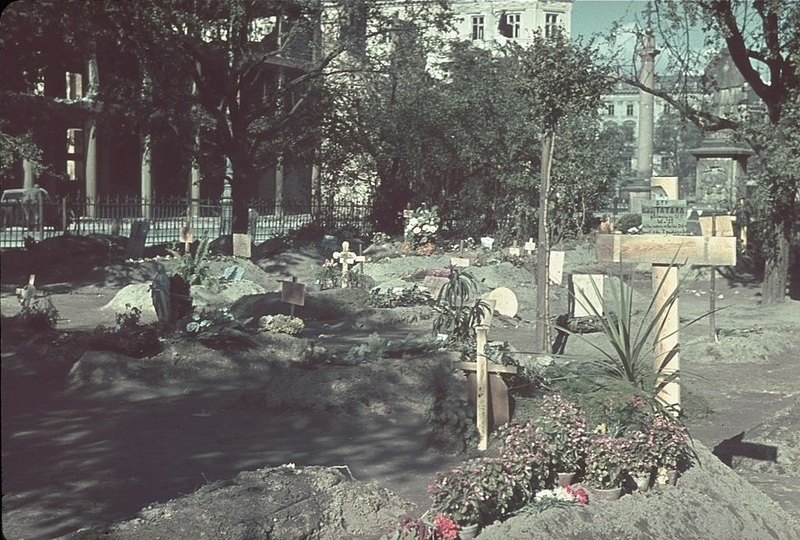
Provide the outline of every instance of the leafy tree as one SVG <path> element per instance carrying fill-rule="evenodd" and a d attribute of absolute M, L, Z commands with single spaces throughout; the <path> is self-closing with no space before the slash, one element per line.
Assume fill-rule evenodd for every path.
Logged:
<path fill-rule="evenodd" d="M 790 253 L 794 231 L 798 227 L 796 209 L 800 184 L 800 172 L 794 160 L 786 159 L 787 155 L 797 155 L 800 149 L 785 116 L 793 117 L 798 91 L 798 55 L 800 51 L 800 4 L 793 0 L 696 0 L 689 2 L 674 0 L 654 0 L 658 28 L 670 60 L 667 70 L 678 74 L 676 87 L 669 89 L 647 88 L 633 77 L 626 77 L 625 81 L 665 100 L 704 131 L 733 130 L 737 136 L 749 142 L 768 174 L 759 175 L 760 191 L 764 196 L 762 208 L 764 223 L 766 257 L 763 297 L 765 305 L 784 301 Z M 719 115 L 692 101 L 690 84 L 693 74 L 705 67 L 707 59 L 700 50 L 689 43 L 693 28 L 702 29 L 708 46 L 725 46 L 738 69 L 763 106 L 763 116 L 755 109 L 748 114 Z M 708 81 L 708 90 L 713 90 L 715 81 Z"/>
<path fill-rule="evenodd" d="M 653 152 L 667 157 L 669 169 L 661 173 L 678 176 L 682 194 L 691 194 L 695 193 L 696 158 L 688 151 L 701 145 L 703 134 L 699 128 L 671 108 L 659 116 L 655 126 Z"/>

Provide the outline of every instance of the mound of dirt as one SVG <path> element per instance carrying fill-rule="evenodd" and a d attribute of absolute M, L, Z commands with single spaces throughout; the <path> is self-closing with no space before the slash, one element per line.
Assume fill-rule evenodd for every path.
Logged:
<path fill-rule="evenodd" d="M 376 537 L 390 528 L 402 516 L 407 503 L 389 491 L 374 484 L 354 481 L 337 468 L 313 467 L 298 468 L 288 464 L 280 467 L 241 472 L 233 480 L 217 482 L 203 487 L 190 495 L 161 504 L 150 505 L 142 510 L 136 518 L 116 524 L 109 528 L 84 530 L 65 536 L 61 540 L 130 540 L 220 538 L 231 540 L 279 539 L 284 540 L 335 540 Z"/>
<path fill-rule="evenodd" d="M 525 515 L 511 518 L 505 522 L 487 527 L 478 537 L 482 540 L 549 540 L 553 538 L 572 540 L 650 540 L 656 538 L 727 540 L 735 538 L 789 540 L 800 539 L 798 525 L 778 505 L 723 464 L 705 447 L 699 443 L 695 446 L 702 464 L 689 469 L 679 480 L 676 486 L 657 487 L 645 493 L 636 493 L 612 502 L 591 502 L 585 506 L 549 510 L 537 515 Z"/>

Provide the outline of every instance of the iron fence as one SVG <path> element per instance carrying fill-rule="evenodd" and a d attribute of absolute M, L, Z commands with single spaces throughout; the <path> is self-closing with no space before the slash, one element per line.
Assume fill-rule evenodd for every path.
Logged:
<path fill-rule="evenodd" d="M 4 207 L 0 227 L 0 248 L 21 247 L 28 236 L 38 241 L 63 234 L 89 235 L 98 234 L 129 236 L 133 221 L 146 220 L 150 224 L 146 245 L 168 244 L 180 241 L 181 229 L 186 226 L 188 215 L 196 238 L 208 237 L 213 239 L 232 231 L 232 207 L 230 199 L 194 201 L 190 203 L 180 198 L 147 201 L 137 197 L 102 197 L 95 201 L 72 199 L 48 200 L 41 203 L 37 212 L 26 213 L 15 206 Z M 373 210 L 371 206 L 360 204 L 325 204 L 312 207 L 307 201 L 287 202 L 277 205 L 272 201 L 254 200 L 249 202 L 248 230 L 256 244 L 311 225 L 318 226 L 327 231 L 348 230 L 368 236 L 373 230 L 372 220 Z"/>

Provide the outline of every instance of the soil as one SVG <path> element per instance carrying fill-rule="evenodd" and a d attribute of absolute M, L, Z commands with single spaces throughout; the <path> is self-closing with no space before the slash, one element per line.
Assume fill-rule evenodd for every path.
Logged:
<path fill-rule="evenodd" d="M 111 237 L 65 237 L 2 253 L 2 409 L 3 531 L 5 538 L 112 538 L 121 540 L 219 538 L 378 538 L 406 514 L 418 517 L 430 507 L 426 490 L 437 472 L 478 454 L 473 441 L 437 439 L 427 416 L 442 388 L 463 393 L 464 373 L 450 369 L 456 353 L 437 349 L 397 358 L 385 350 L 381 359 L 370 357 L 380 338 L 397 343 L 430 335 L 432 313 L 428 307 L 369 309 L 364 289 L 317 290 L 316 277 L 328 253 L 313 244 L 257 251 L 251 261 L 217 255 L 210 264 L 216 276 L 235 263 L 245 269 L 241 282 L 223 284 L 221 291 L 191 287 L 197 312 L 225 307 L 240 320 L 290 311 L 280 300 L 280 279 L 308 284 L 307 304 L 294 309 L 306 324 L 299 336 L 251 331 L 223 343 L 200 340 L 184 332 L 160 341 L 143 332 L 125 344 L 112 332 L 117 314 L 126 312 L 126 304 L 142 308 L 141 324 L 156 321 L 148 287 L 161 264 L 171 273 L 178 261 L 164 249 L 151 249 L 141 261 L 123 261 L 124 244 Z M 718 340 L 712 339 L 707 319 L 681 330 L 682 368 L 698 377 L 684 377 L 684 406 L 701 461 L 672 486 L 579 508 L 549 510 L 537 516 L 519 516 L 484 528 L 479 538 L 740 538 L 800 539 L 800 446 L 800 302 L 793 300 L 776 307 L 760 306 L 760 284 L 745 273 L 729 272 L 716 278 Z M 531 351 L 536 287 L 531 264 L 495 263 L 483 252 L 469 269 L 479 282 L 482 295 L 501 285 L 514 290 L 521 310 L 514 318 L 495 316 L 489 339 L 508 342 L 518 351 Z M 420 270 L 447 267 L 449 254 L 401 257 L 396 246 L 370 247 L 361 280 L 386 288 L 422 281 Z M 54 332 L 32 330 L 19 322 L 15 289 L 27 283 L 33 273 L 39 297 L 51 301 L 60 315 Z M 681 319 L 687 322 L 709 309 L 709 270 L 685 268 L 687 284 L 680 300 Z M 564 273 L 603 270 L 588 243 L 567 248 Z M 636 305 L 644 309 L 652 294 L 649 267 L 631 268 Z M 552 314 L 566 313 L 566 286 L 551 287 Z M 589 357 L 590 347 L 572 337 L 565 349 L 574 362 Z M 521 399 L 514 415 L 525 415 Z M 361 357 L 351 350 L 361 344 Z"/>

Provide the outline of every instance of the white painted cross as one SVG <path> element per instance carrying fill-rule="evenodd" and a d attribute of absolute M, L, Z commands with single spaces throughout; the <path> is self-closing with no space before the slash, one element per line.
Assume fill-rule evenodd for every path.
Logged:
<path fill-rule="evenodd" d="M 634 263 L 652 263 L 654 299 L 654 313 L 664 312 L 656 325 L 655 344 L 655 366 L 658 371 L 669 355 L 673 355 L 660 372 L 661 381 L 680 370 L 678 299 L 668 306 L 668 301 L 677 291 L 679 282 L 677 265 L 686 264 L 732 266 L 736 265 L 736 245 L 734 237 L 703 237 L 660 234 L 630 235 L 598 234 L 596 243 L 598 261 Z M 680 384 L 677 378 L 672 382 L 668 383 L 659 395 L 659 399 L 668 407 L 672 407 L 676 415 L 680 408 Z M 666 191 L 671 198 L 677 197 L 677 182 Z"/>
<path fill-rule="evenodd" d="M 347 288 L 348 284 L 348 275 L 350 268 L 350 266 L 358 262 L 363 262 L 366 260 L 364 256 L 358 256 L 349 250 L 350 246 L 349 241 L 344 241 L 342 244 L 342 251 L 333 253 L 332 257 L 342 265 L 342 271 L 341 288 Z"/>
<path fill-rule="evenodd" d="M 35 274 L 30 274 L 28 284 L 21 288 L 16 288 L 16 293 L 18 297 L 20 305 L 24 308 L 29 307 L 31 301 L 35 296 L 37 291 L 34 284 L 35 280 Z"/>
<path fill-rule="evenodd" d="M 528 252 L 529 255 L 533 253 L 536 249 L 536 243 L 534 242 L 532 237 L 530 237 L 528 241 L 524 244 L 523 249 Z"/>

